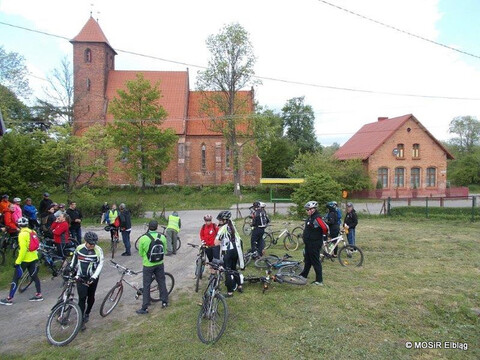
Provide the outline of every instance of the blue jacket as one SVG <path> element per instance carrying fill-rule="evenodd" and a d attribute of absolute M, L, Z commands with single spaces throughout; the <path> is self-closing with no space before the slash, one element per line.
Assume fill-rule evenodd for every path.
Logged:
<path fill-rule="evenodd" d="M 35 220 L 37 220 L 37 210 L 35 206 L 33 205 L 25 205 L 23 209 L 23 211 L 25 215 L 28 219 Z"/>

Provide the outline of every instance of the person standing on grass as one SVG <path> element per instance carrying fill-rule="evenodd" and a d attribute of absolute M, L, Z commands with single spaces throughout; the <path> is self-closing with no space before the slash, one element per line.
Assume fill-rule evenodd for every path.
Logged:
<path fill-rule="evenodd" d="M 29 223 L 27 218 L 21 217 L 17 223 L 20 229 L 20 232 L 18 238 L 19 251 L 14 266 L 15 267 L 14 274 L 10 289 L 9 295 L 4 299 L 0 300 L 0 305 L 13 305 L 13 298 L 17 289 L 19 279 L 23 276 L 24 271 L 28 271 L 35 284 L 36 291 L 36 295 L 29 299 L 29 301 L 44 301 L 41 292 L 41 285 L 38 276 L 38 255 L 37 250 L 29 251 L 30 235 L 34 231 L 28 228 Z"/>
<path fill-rule="evenodd" d="M 331 201 L 326 204 L 328 211 L 328 212 L 326 216 L 326 220 L 325 221 L 329 228 L 329 234 L 331 239 L 332 239 L 338 236 L 340 228 L 339 224 L 339 220 L 340 220 L 341 223 L 341 220 L 342 219 L 338 219 L 337 207 L 337 203 L 335 201 Z M 333 257 L 337 257 L 338 247 L 335 247 Z"/>
<path fill-rule="evenodd" d="M 166 229 L 167 249 L 167 256 L 169 256 L 176 253 L 177 246 L 178 236 L 181 226 L 181 220 L 176 211 L 174 211 L 168 218 L 168 224 Z"/>
<path fill-rule="evenodd" d="M 220 246 L 215 244 L 215 240 L 218 230 L 218 226 L 212 222 L 212 216 L 208 214 L 203 217 L 205 222 L 202 226 L 200 230 L 200 240 L 206 247 L 205 251 L 209 262 L 212 262 L 214 258 L 216 259 L 220 259 Z"/>
<path fill-rule="evenodd" d="M 263 238 L 265 231 L 266 227 L 270 221 L 263 206 L 261 208 L 261 204 L 258 200 L 253 203 L 253 210 L 251 214 L 252 220 L 252 224 L 253 229 L 251 235 L 251 247 L 252 251 L 256 251 L 259 257 L 263 256 L 265 243 Z"/>
<path fill-rule="evenodd" d="M 344 227 L 346 230 L 347 234 L 347 238 L 349 245 L 355 245 L 355 231 L 356 227 L 358 224 L 358 218 L 355 210 L 352 203 L 351 202 L 347 202 L 346 207 L 346 213 L 347 211 L 344 221 Z"/>
<path fill-rule="evenodd" d="M 148 232 L 141 237 L 139 243 L 139 253 L 142 258 L 143 270 L 143 300 L 142 307 L 135 312 L 138 314 L 148 314 L 148 308 L 151 302 L 150 289 L 153 278 L 157 281 L 160 294 L 160 299 L 162 302 L 162 308 L 166 308 L 168 305 L 168 293 L 166 285 L 163 255 L 161 260 L 156 262 L 151 262 L 149 256 L 150 256 L 149 251 L 152 244 L 157 238 L 161 240 L 163 248 L 164 250 L 167 246 L 167 241 L 164 235 L 157 232 L 158 226 L 158 222 L 155 220 L 151 220 L 148 225 Z"/>
<path fill-rule="evenodd" d="M 303 235 L 303 240 L 305 245 L 304 254 L 304 264 L 305 262 L 304 270 L 299 275 L 307 279 L 311 267 L 313 266 L 316 276 L 315 280 L 311 283 L 315 285 L 323 286 L 322 266 L 320 260 L 320 252 L 324 237 L 328 234 L 328 229 L 317 209 L 319 204 L 315 201 L 310 201 L 304 206 L 307 212 L 308 217 L 306 220 Z"/>
<path fill-rule="evenodd" d="M 103 251 L 100 246 L 97 245 L 98 241 L 98 237 L 96 233 L 90 231 L 85 233 L 84 239 L 85 243 L 78 246 L 75 251 L 70 266 L 72 270 L 80 280 L 77 284 L 77 290 L 79 299 L 78 304 L 82 312 L 83 318 L 82 331 L 86 328 L 85 324 L 89 321 L 89 315 L 95 301 L 95 294 L 99 280 L 99 276 L 103 268 L 104 258 Z"/>
<path fill-rule="evenodd" d="M 131 223 L 131 217 L 130 213 L 126 207 L 124 203 L 121 203 L 119 207 L 120 231 L 121 229 L 122 238 L 125 248 L 125 252 L 120 255 L 122 256 L 131 256 L 131 245 L 130 241 Z"/>
<path fill-rule="evenodd" d="M 69 216 L 70 220 L 70 231 L 72 238 L 76 239 L 77 244 L 81 244 L 82 239 L 81 224 L 83 217 L 82 213 L 81 212 L 76 206 L 76 202 L 71 201 L 73 202 L 70 202 L 69 209 L 66 210 L 66 214 Z"/>

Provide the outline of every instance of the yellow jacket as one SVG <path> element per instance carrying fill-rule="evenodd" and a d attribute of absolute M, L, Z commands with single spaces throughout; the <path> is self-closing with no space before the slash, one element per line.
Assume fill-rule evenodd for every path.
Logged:
<path fill-rule="evenodd" d="M 32 252 L 28 251 L 30 240 L 30 233 L 33 231 L 27 227 L 23 227 L 20 231 L 18 238 L 19 250 L 17 258 L 14 265 L 18 265 L 24 262 L 30 262 L 38 260 L 38 254 L 36 250 Z"/>

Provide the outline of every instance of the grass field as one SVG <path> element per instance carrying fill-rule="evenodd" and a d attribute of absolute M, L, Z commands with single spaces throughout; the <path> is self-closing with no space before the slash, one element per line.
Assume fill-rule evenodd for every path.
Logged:
<path fill-rule="evenodd" d="M 363 268 L 346 270 L 337 262 L 328 261 L 323 265 L 324 287 L 305 286 L 297 287 L 285 284 L 273 284 L 266 294 L 262 294 L 260 284 L 245 285 L 245 292 L 228 299 L 230 316 L 225 334 L 217 344 L 206 346 L 198 340 L 195 326 L 200 296 L 191 291 L 176 292 L 168 309 L 160 310 L 158 306 L 146 318 L 127 313 L 122 321 L 107 322 L 99 332 L 81 334 L 69 347 L 57 348 L 47 345 L 45 341 L 31 349 L 24 349 L 21 357 L 32 359 L 63 359 L 67 358 L 100 359 L 106 358 L 125 359 L 139 358 L 184 359 L 458 359 L 480 359 L 480 318 L 476 312 L 480 307 L 480 244 L 478 234 L 479 224 L 416 219 L 415 222 L 385 218 L 362 219 L 357 232 L 357 244 L 364 250 L 365 260 Z M 406 349 L 406 341 L 459 342 L 468 346 L 468 350 L 448 349 Z M 285 252 L 278 244 L 271 252 L 281 255 Z M 245 273 L 260 273 L 256 269 L 248 267 Z M 302 253 L 297 250 L 294 257 L 299 258 Z M 309 280 L 313 280 L 314 274 L 310 273 Z"/>

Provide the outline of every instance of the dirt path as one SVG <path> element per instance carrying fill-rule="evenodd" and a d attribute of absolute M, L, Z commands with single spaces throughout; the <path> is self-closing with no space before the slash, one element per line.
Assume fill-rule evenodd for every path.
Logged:
<path fill-rule="evenodd" d="M 45 300 L 41 302 L 28 302 L 35 290 L 33 285 L 23 294 L 16 293 L 13 306 L 0 306 L 0 354 L 17 353 L 23 348 L 29 348 L 34 343 L 46 341 L 45 328 L 47 318 L 61 291 L 59 278 L 53 279 L 47 278 L 42 281 L 42 292 Z M 165 266 L 166 271 L 172 273 L 175 279 L 175 287 L 172 293 L 170 301 L 173 307 L 175 302 L 175 293 L 182 289 L 193 287 L 194 261 L 196 254 L 196 249 L 186 246 L 187 242 L 198 243 L 198 235 L 200 227 L 203 223 L 204 211 L 194 210 L 190 211 L 178 211 L 182 221 L 182 228 L 180 234 L 182 246 L 175 256 L 166 257 Z M 141 297 L 138 301 L 134 297 L 134 290 L 125 286 L 123 296 L 115 311 L 106 318 L 100 318 L 99 309 L 102 301 L 106 294 L 113 286 L 120 276 L 117 270 L 110 266 L 111 253 L 106 252 L 104 264 L 96 294 L 96 301 L 93 308 L 87 330 L 107 326 L 113 320 L 120 319 L 136 315 L 135 310 L 141 307 Z M 132 246 L 132 257 L 115 256 L 115 260 L 123 265 L 136 270 L 142 270 L 141 259 L 133 246 L 135 241 L 144 231 L 144 226 L 134 226 L 132 230 L 131 238 Z M 96 232 L 102 240 L 108 241 L 109 235 L 103 230 L 102 226 L 83 228 L 83 232 L 91 230 Z M 141 285 L 141 276 L 128 279 Z M 0 296 L 5 298 L 9 289 L 2 289 Z M 119 254 L 123 251 L 123 243 L 119 242 Z M 160 307 L 152 306 L 151 312 L 159 311 Z M 219 211 L 209 211 L 216 215 Z M 45 272 L 46 268 L 42 267 L 41 271 Z"/>

